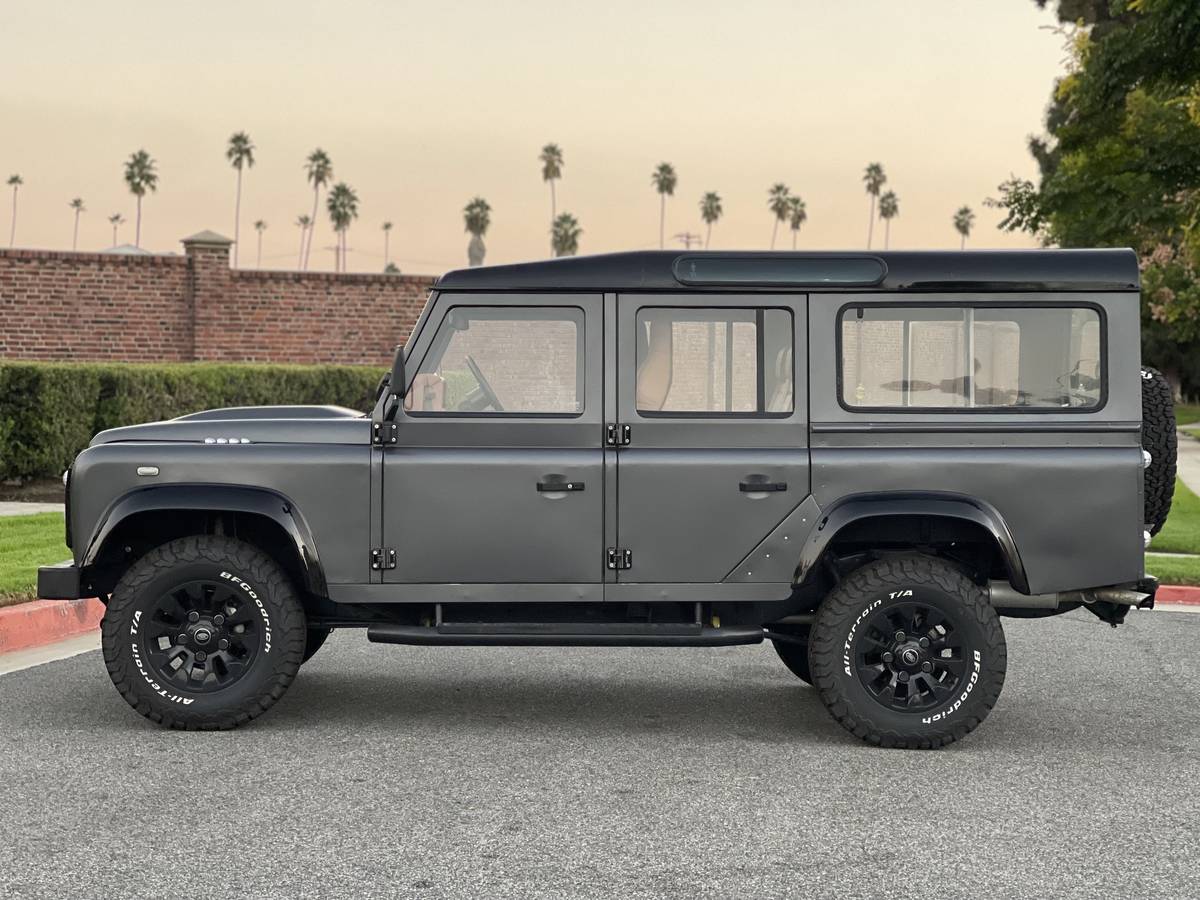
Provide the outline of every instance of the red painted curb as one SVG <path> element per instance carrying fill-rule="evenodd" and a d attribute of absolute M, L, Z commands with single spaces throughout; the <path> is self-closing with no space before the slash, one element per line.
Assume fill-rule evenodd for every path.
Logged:
<path fill-rule="evenodd" d="M 1189 605 L 1200 605 L 1200 587 L 1171 585 L 1159 585 L 1155 597 L 1156 603 Z"/>
<path fill-rule="evenodd" d="M 104 606 L 98 599 L 84 599 L 75 601 L 41 600 L 0 608 L 0 653 L 26 649 L 52 643 L 62 639 L 91 631 L 97 628 L 105 610 Z"/>

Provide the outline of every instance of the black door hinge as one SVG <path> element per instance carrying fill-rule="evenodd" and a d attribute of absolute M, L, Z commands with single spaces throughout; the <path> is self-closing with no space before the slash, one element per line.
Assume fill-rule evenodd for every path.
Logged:
<path fill-rule="evenodd" d="M 398 425 L 394 422 L 374 422 L 372 428 L 372 446 L 384 446 L 398 443 Z"/>
<path fill-rule="evenodd" d="M 631 426 L 627 424 L 610 423 L 606 425 L 605 434 L 605 442 L 606 446 L 615 447 L 626 446 L 631 443 Z"/>
<path fill-rule="evenodd" d="M 390 570 L 396 568 L 396 551 L 391 548 L 373 548 L 371 551 L 371 566 L 372 570 Z"/>
<path fill-rule="evenodd" d="M 630 569 L 632 564 L 632 553 L 630 549 L 612 548 L 608 548 L 606 552 L 607 568 L 611 570 L 621 570 Z"/>

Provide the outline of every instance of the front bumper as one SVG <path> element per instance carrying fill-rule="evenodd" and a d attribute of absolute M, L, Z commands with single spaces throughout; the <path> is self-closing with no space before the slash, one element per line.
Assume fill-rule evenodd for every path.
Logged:
<path fill-rule="evenodd" d="M 62 600 L 80 599 L 84 595 L 81 589 L 83 585 L 80 569 L 71 560 L 56 565 L 38 567 L 37 595 L 39 599 Z"/>

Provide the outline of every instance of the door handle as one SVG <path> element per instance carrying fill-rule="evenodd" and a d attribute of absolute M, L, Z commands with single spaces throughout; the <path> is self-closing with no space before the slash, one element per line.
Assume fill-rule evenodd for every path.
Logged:
<path fill-rule="evenodd" d="M 540 481 L 535 485 L 538 492 L 556 493 L 563 492 L 582 492 L 585 488 L 584 482 L 580 481 Z"/>
<path fill-rule="evenodd" d="M 787 482 L 747 481 L 741 481 L 739 484 L 739 491 L 747 493 L 776 492 L 786 492 L 788 488 Z"/>

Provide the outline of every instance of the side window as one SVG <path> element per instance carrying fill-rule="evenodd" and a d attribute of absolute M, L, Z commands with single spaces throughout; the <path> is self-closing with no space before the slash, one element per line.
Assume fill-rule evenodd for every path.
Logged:
<path fill-rule="evenodd" d="M 456 306 L 447 311 L 415 375 L 404 406 L 412 414 L 475 415 L 533 414 L 578 416 L 584 409 L 584 313 L 576 307 L 484 307 Z"/>
<path fill-rule="evenodd" d="M 850 408 L 917 409 L 1097 409 L 1102 401 L 1101 317 L 1097 309 L 1080 307 L 925 307 L 863 306 L 842 310 L 839 349 L 842 403 Z"/>
<path fill-rule="evenodd" d="M 648 307 L 638 310 L 636 321 L 636 408 L 642 414 L 740 415 L 787 415 L 793 411 L 793 326 L 791 312 L 781 309 L 706 308 L 702 309 Z"/>

